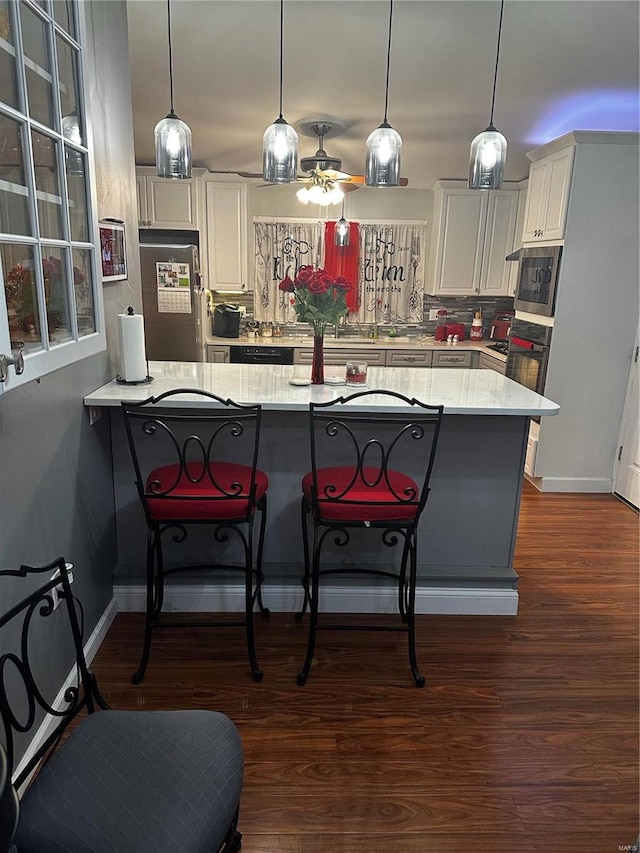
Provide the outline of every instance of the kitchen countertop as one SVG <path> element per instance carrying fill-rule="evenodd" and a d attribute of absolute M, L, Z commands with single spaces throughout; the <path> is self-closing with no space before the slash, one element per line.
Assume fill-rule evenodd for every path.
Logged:
<path fill-rule="evenodd" d="M 181 362 L 149 362 L 149 370 L 155 381 L 142 385 L 124 385 L 113 380 L 85 397 L 84 404 L 88 407 L 119 407 L 122 401 L 140 401 L 180 387 L 205 390 L 224 398 L 250 404 L 261 403 L 265 411 L 305 411 L 310 403 L 326 401 L 360 390 L 356 387 L 341 385 L 293 386 L 289 383 L 294 367 L 279 365 L 240 365 Z M 445 414 L 464 415 L 536 416 L 556 415 L 559 410 L 558 404 L 501 375 L 497 371 L 451 368 L 422 370 L 400 367 L 369 367 L 367 388 L 392 390 L 429 404 L 444 404 Z M 369 398 L 366 405 L 353 405 L 356 411 L 392 410 L 397 407 L 386 397 Z M 183 407 L 206 407 L 209 402 L 186 395 L 180 399 Z"/>
<path fill-rule="evenodd" d="M 349 336 L 336 339 L 331 334 L 324 337 L 324 348 L 338 348 L 367 349 L 372 348 L 389 350 L 420 349 L 448 351 L 454 350 L 484 352 L 501 361 L 506 363 L 506 356 L 488 348 L 494 341 L 464 341 L 449 345 L 445 342 L 436 342 L 433 337 L 416 337 L 398 336 L 394 338 L 386 337 L 380 337 L 376 340 Z M 313 336 L 296 335 L 285 337 L 259 337 L 255 339 L 250 339 L 244 336 L 238 338 L 208 337 L 206 343 L 210 345 L 225 346 L 247 346 L 300 347 L 313 347 Z"/>

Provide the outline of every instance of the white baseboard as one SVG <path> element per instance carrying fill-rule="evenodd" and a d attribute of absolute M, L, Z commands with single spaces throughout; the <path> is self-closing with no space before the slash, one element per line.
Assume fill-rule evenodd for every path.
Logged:
<path fill-rule="evenodd" d="M 613 479 L 609 478 L 543 477 L 533 477 L 525 474 L 526 477 L 539 491 L 547 493 L 597 493 L 610 494 L 613 490 Z"/>
<path fill-rule="evenodd" d="M 92 633 L 84 645 L 84 651 L 86 662 L 90 665 L 107 633 L 117 613 L 117 601 L 112 598 L 96 625 Z M 46 740 L 59 722 L 59 718 L 47 715 L 39 727 L 21 760 L 13 772 L 13 778 L 17 777 L 28 762 Z M 77 671 L 75 663 L 51 705 L 54 709 L 65 708 L 64 696 L 68 688 L 77 684 Z M 31 774 L 24 782 L 18 791 L 20 796 L 27 787 L 33 774 Z"/>
<path fill-rule="evenodd" d="M 497 616 L 516 615 L 518 608 L 518 591 L 512 589 L 438 588 L 424 588 L 416 590 L 416 613 L 425 614 L 490 615 Z M 169 585 L 165 586 L 164 612 L 241 612 L 244 608 L 244 586 L 238 585 L 189 584 L 185 585 Z M 383 590 L 369 587 L 325 586 L 321 593 L 319 606 L 322 612 L 345 613 L 397 613 L 397 596 L 394 590 Z M 296 612 L 302 606 L 303 594 L 301 586 L 263 586 L 263 603 L 274 612 Z M 146 586 L 114 586 L 114 595 L 119 612 L 144 612 L 146 604 Z"/>

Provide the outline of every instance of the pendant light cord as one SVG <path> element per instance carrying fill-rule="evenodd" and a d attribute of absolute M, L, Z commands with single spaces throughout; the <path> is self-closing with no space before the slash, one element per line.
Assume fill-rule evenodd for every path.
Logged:
<path fill-rule="evenodd" d="M 169 68 L 170 86 L 170 111 L 172 115 L 174 112 L 174 103 L 173 80 L 172 53 L 171 23 L 170 0 L 167 0 L 168 31 Z"/>
<path fill-rule="evenodd" d="M 391 48 L 392 25 L 393 7 L 393 0 L 390 0 L 389 23 L 388 41 L 387 64 L 386 76 L 385 95 L 384 119 L 383 121 L 386 125 L 387 121 L 388 95 L 389 89 L 390 60 Z"/>
<path fill-rule="evenodd" d="M 284 9 L 284 0 L 281 0 L 280 5 L 280 75 L 279 98 L 279 118 L 283 119 L 283 31 Z"/>
<path fill-rule="evenodd" d="M 493 87 L 490 120 L 490 126 L 493 126 L 494 109 L 495 103 L 496 92 L 498 71 L 500 50 L 502 25 L 504 8 L 504 0 L 501 0 L 498 34 L 496 58 Z"/>

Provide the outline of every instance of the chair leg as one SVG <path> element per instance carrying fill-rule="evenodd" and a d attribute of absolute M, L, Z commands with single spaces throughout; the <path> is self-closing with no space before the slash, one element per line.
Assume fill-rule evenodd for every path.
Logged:
<path fill-rule="evenodd" d="M 157 540 L 161 534 L 156 526 L 149 525 L 147 529 L 147 584 L 145 630 L 142 655 L 140 665 L 132 677 L 132 682 L 137 685 L 142 682 L 148 663 L 150 652 L 153 623 L 157 615 L 158 597 L 158 580 L 156 576 L 156 560 L 158 545 Z"/>
<path fill-rule="evenodd" d="M 310 619 L 307 651 L 303 668 L 297 677 L 297 682 L 299 686 L 304 686 L 310 671 L 314 654 L 316 640 L 318 617 L 319 579 L 320 557 L 320 551 L 324 536 L 319 538 L 317 527 L 314 522 L 314 537 L 312 563 L 311 578 L 310 613 Z"/>
<path fill-rule="evenodd" d="M 258 682 L 263 679 L 263 672 L 258 665 L 255 649 L 254 626 L 254 617 L 253 613 L 255 597 L 253 587 L 253 551 L 252 547 L 253 533 L 253 518 L 248 523 L 248 537 L 246 542 L 244 542 L 245 554 L 245 620 L 247 648 L 253 679 Z"/>
<path fill-rule="evenodd" d="M 406 530 L 403 532 L 404 538 L 404 543 L 398 582 L 398 607 L 402 622 L 407 622 L 408 595 L 407 574 L 407 567 L 409 554 L 410 540 L 410 535 Z"/>
<path fill-rule="evenodd" d="M 262 617 L 267 618 L 270 614 L 269 609 L 264 606 L 262 598 L 262 585 L 264 578 L 262 567 L 267 508 L 267 497 L 265 493 L 258 507 L 261 516 L 256 566 L 256 598 Z"/>
<path fill-rule="evenodd" d="M 304 598 L 301 610 L 295 614 L 296 621 L 301 621 L 305 613 L 310 601 L 309 591 L 310 571 L 309 546 L 308 537 L 308 517 L 311 506 L 304 496 L 301 503 L 301 520 L 303 544 L 304 564 L 304 573 L 302 583 L 304 590 Z"/>
<path fill-rule="evenodd" d="M 409 658 L 412 672 L 416 686 L 421 688 L 425 686 L 425 679 L 420 672 L 418 667 L 415 646 L 415 601 L 417 569 L 417 534 L 415 530 L 407 535 L 411 536 L 410 549 L 410 570 L 407 613 Z"/>

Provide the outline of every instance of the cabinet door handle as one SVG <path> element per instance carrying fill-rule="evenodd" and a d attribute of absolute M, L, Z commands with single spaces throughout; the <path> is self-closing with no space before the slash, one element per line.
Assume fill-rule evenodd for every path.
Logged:
<path fill-rule="evenodd" d="M 417 360 L 415 356 L 403 356 L 403 360 L 407 362 L 414 362 Z"/>

